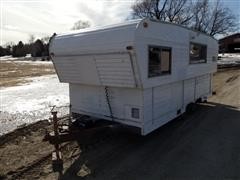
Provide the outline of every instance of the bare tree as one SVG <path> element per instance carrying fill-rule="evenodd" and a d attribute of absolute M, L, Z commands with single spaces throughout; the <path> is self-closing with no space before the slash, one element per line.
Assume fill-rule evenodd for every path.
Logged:
<path fill-rule="evenodd" d="M 131 7 L 133 11 L 133 18 L 141 18 L 148 17 L 159 20 L 171 22 L 179 24 L 188 24 L 189 21 L 193 18 L 193 14 L 191 10 L 191 6 L 192 4 L 190 0 L 137 0 L 133 6 Z"/>
<path fill-rule="evenodd" d="M 214 7 L 210 7 L 209 12 L 207 23 L 204 24 L 205 26 L 203 30 L 203 32 L 205 32 L 213 36 L 217 34 L 225 34 L 236 31 L 239 24 L 236 23 L 239 23 L 236 18 L 231 12 L 231 10 L 223 6 L 220 2 L 221 1 L 217 1 L 213 6 Z"/>
<path fill-rule="evenodd" d="M 197 30 L 203 32 L 207 33 L 212 36 L 219 34 L 224 34 L 235 31 L 238 25 L 235 17 L 228 8 L 224 7 L 219 0 L 213 2 L 209 0 L 136 0 L 132 7 L 133 12 L 132 14 L 133 18 L 140 18 L 149 17 L 151 18 L 183 25 Z"/>
<path fill-rule="evenodd" d="M 34 38 L 36 37 L 32 34 L 29 35 L 29 41 L 28 39 L 29 44 L 33 44 L 36 38 Z"/>
<path fill-rule="evenodd" d="M 75 30 L 82 29 L 90 27 L 90 22 L 88 21 L 84 21 L 80 20 L 76 22 L 75 22 L 72 28 L 71 29 L 71 30 Z"/>
<path fill-rule="evenodd" d="M 193 17 L 193 13 L 191 9 L 192 9 L 192 2 L 188 0 L 171 0 L 167 3 L 165 12 L 166 14 L 166 21 L 167 21 L 178 24 L 188 25 Z"/>
<path fill-rule="evenodd" d="M 193 28 L 199 31 L 201 31 L 213 36 L 217 34 L 226 34 L 235 31 L 238 25 L 235 17 L 228 8 L 224 7 L 223 6 L 220 1 L 220 0 L 210 3 L 210 1 L 208 0 L 201 0 L 203 1 L 198 0 L 194 6 L 194 15 Z"/>
<path fill-rule="evenodd" d="M 133 11 L 133 17 L 141 17 L 139 18 L 149 17 L 160 20 L 165 20 L 166 18 L 165 11 L 166 5 L 169 0 L 137 0 L 133 6 L 131 7 Z"/>

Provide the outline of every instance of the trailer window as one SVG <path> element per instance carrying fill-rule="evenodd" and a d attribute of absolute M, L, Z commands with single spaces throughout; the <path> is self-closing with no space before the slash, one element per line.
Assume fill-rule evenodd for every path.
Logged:
<path fill-rule="evenodd" d="M 190 64 L 202 63 L 206 63 L 207 59 L 207 46 L 205 45 L 194 43 L 190 43 Z"/>
<path fill-rule="evenodd" d="M 170 74 L 171 72 L 171 48 L 167 47 L 150 46 L 149 49 L 149 55 L 148 72 L 148 77 L 154 77 L 166 74 Z"/>

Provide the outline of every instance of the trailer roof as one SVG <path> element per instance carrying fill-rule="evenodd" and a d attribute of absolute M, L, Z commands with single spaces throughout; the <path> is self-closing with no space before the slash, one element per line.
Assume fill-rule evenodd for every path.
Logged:
<path fill-rule="evenodd" d="M 82 29 L 76 30 L 72 30 L 68 32 L 64 33 L 61 33 L 56 36 L 62 37 L 60 36 L 74 35 L 88 33 L 88 32 L 103 31 L 111 29 L 113 29 L 126 26 L 133 25 L 135 24 L 136 26 L 144 19 L 137 19 L 135 20 L 131 20 L 120 23 L 113 24 L 102 26 L 98 26 Z"/>
<path fill-rule="evenodd" d="M 78 30 L 56 35 L 50 42 L 50 52 L 52 52 L 58 56 L 63 56 L 76 55 L 90 53 L 117 52 L 126 50 L 126 46 L 132 46 L 135 42 L 136 34 L 137 30 L 139 33 L 144 27 L 145 22 L 151 26 L 151 23 L 158 23 L 162 25 L 166 24 L 175 27 L 185 29 L 186 31 L 200 33 L 198 34 L 203 34 L 212 39 L 217 40 L 210 36 L 204 33 L 198 32 L 184 26 L 166 22 L 154 20 L 152 19 L 147 18 L 143 19 L 132 20 L 121 23 L 99 27 L 89 28 Z M 179 30 L 175 30 L 176 33 Z"/>
<path fill-rule="evenodd" d="M 97 26 L 83 29 L 71 31 L 65 33 L 61 33 L 56 36 L 60 37 L 65 36 L 71 35 L 69 36 L 76 35 L 84 35 L 85 33 L 98 31 L 99 32 L 103 31 L 117 28 L 132 25 L 136 25 L 136 29 L 137 27 L 137 26 L 140 22 L 148 20 L 152 22 L 155 22 L 165 24 L 169 24 L 183 28 L 184 28 L 191 31 L 198 32 L 198 33 L 206 35 L 212 38 L 217 41 L 218 40 L 213 37 L 208 34 L 194 29 L 187 27 L 186 27 L 182 25 L 169 22 L 163 21 L 158 20 L 150 18 L 142 18 L 144 19 L 139 19 L 126 21 L 121 23 L 112 24 L 103 26 Z"/>

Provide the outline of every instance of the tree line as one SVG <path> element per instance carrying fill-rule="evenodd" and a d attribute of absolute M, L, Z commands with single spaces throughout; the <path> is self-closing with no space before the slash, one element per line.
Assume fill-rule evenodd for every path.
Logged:
<path fill-rule="evenodd" d="M 29 36 L 29 42 L 24 44 L 22 41 L 20 41 L 16 44 L 15 44 L 12 42 L 8 43 L 3 46 L 0 46 L 0 57 L 3 56 L 10 55 L 13 57 L 24 57 L 28 54 L 31 54 L 32 57 L 42 57 L 42 59 L 47 58 L 48 61 L 49 59 L 49 40 L 56 34 L 54 33 L 51 37 L 47 36 L 40 39 L 34 40 L 36 39 L 33 34 Z M 89 21 L 84 21 L 80 20 L 76 22 L 75 22 L 71 30 L 75 30 L 82 29 L 89 27 L 91 25 Z"/>
<path fill-rule="evenodd" d="M 13 57 L 24 57 L 28 54 L 31 54 L 32 57 L 40 57 L 50 59 L 48 58 L 49 54 L 49 41 L 50 37 L 48 37 L 48 36 L 41 39 L 36 39 L 35 41 L 35 37 L 32 35 L 30 35 L 29 42 L 24 44 L 22 41 L 20 41 L 16 44 L 12 43 L 8 43 L 4 46 L 0 46 L 0 56 L 3 56 L 10 55 Z"/>
<path fill-rule="evenodd" d="M 49 39 L 50 41 L 51 37 L 47 36 L 40 39 L 34 40 L 37 39 L 33 36 L 35 35 L 31 35 L 30 34 L 28 43 L 25 43 L 25 44 L 21 41 L 18 42 L 18 44 L 10 43 L 8 43 L 4 46 L 0 46 L 0 56 L 3 56 L 10 55 L 13 57 L 24 57 L 28 54 L 31 54 L 32 57 L 40 57 L 44 58 L 46 57 L 48 61 L 49 59 Z M 82 29 L 89 27 L 91 25 L 89 21 L 84 21 L 80 20 L 76 22 L 75 22 L 71 30 L 75 30 Z M 54 33 L 52 37 L 56 34 Z"/>

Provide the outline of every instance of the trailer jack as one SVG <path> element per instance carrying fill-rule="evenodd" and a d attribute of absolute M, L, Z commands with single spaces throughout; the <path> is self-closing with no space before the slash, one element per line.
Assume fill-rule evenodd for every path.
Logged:
<path fill-rule="evenodd" d="M 59 172 L 59 174 L 62 174 L 63 167 L 63 163 L 62 156 L 60 149 L 60 145 L 57 141 L 56 143 L 54 143 L 55 150 L 52 154 L 52 168 L 54 172 Z M 53 121 L 54 137 L 58 139 L 59 138 L 58 123 L 57 115 L 57 111 L 52 111 Z"/>
<path fill-rule="evenodd" d="M 108 121 L 106 122 L 99 121 L 95 122 L 95 119 L 92 118 L 87 116 L 83 116 L 74 122 L 71 121 L 75 119 L 70 118 L 69 116 L 68 123 L 68 124 L 60 123 L 60 119 L 58 119 L 57 115 L 57 111 L 52 110 L 51 113 L 52 117 L 53 131 L 49 133 L 47 131 L 43 140 L 48 142 L 53 145 L 55 149 L 52 153 L 52 168 L 53 172 L 57 172 L 59 173 L 59 177 L 61 177 L 63 173 L 63 159 L 61 151 L 61 148 L 67 144 L 61 146 L 61 143 L 64 143 L 77 140 L 77 141 L 86 140 L 90 138 L 88 137 L 98 137 L 99 134 L 101 134 L 107 130 L 114 129 L 121 126 L 120 125 L 120 124 Z"/>

